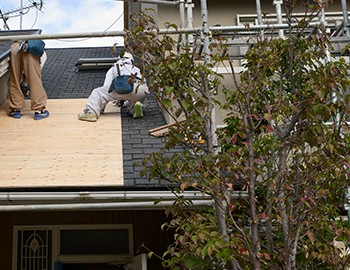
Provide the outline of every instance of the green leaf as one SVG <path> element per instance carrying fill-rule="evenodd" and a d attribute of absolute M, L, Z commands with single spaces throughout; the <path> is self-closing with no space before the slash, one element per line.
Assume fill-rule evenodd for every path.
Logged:
<path fill-rule="evenodd" d="M 204 119 L 199 115 L 195 115 L 195 119 L 199 122 L 200 122 Z"/>
<path fill-rule="evenodd" d="M 206 246 L 202 249 L 201 253 L 202 257 L 206 257 L 208 252 L 207 251 L 208 247 Z"/>
<path fill-rule="evenodd" d="M 178 28 L 179 27 L 175 24 L 169 24 L 169 27 L 173 27 L 176 31 Z"/>
<path fill-rule="evenodd" d="M 182 106 L 186 109 L 188 108 L 191 103 L 190 99 L 185 99 L 181 101 Z"/>
<path fill-rule="evenodd" d="M 171 101 L 168 99 L 163 99 L 162 102 L 165 107 L 171 108 Z"/>
<path fill-rule="evenodd" d="M 179 141 L 183 141 L 185 138 L 186 137 L 185 134 L 181 133 L 177 133 L 176 136 Z"/>
<path fill-rule="evenodd" d="M 149 259 L 151 258 L 154 253 L 153 251 L 152 251 L 148 253 L 147 256 Z"/>
<path fill-rule="evenodd" d="M 135 29 L 136 33 L 138 33 L 144 30 L 143 27 L 139 26 Z"/>
<path fill-rule="evenodd" d="M 154 205 L 155 205 L 159 204 L 162 200 L 162 198 L 160 198 L 154 201 Z"/>
<path fill-rule="evenodd" d="M 165 87 L 167 95 L 169 95 L 173 92 L 174 88 L 173 86 L 169 86 L 171 87 L 167 86 Z"/>

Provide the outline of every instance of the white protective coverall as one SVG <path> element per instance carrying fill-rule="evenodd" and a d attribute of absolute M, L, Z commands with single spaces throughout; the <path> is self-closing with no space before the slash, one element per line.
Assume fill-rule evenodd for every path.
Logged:
<path fill-rule="evenodd" d="M 116 62 L 107 72 L 104 83 L 102 87 L 95 88 L 90 95 L 87 101 L 85 108 L 86 109 L 94 111 L 98 117 L 104 109 L 108 102 L 118 100 L 129 100 L 127 108 L 129 113 L 133 115 L 133 109 L 135 101 L 139 101 L 142 103 L 149 93 L 149 90 L 145 78 L 142 82 L 142 76 L 140 72 L 140 69 L 133 65 L 132 59 L 127 58 L 122 58 Z M 129 75 L 133 74 L 137 78 L 134 82 L 134 89 L 131 93 L 125 94 L 119 94 L 114 91 L 107 93 L 113 80 L 119 74 L 115 65 L 119 65 L 121 75 Z"/>

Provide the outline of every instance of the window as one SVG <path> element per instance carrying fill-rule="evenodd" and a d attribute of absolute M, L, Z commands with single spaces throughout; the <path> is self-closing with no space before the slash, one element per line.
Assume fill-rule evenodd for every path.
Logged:
<path fill-rule="evenodd" d="M 51 269 L 51 243 L 52 231 L 43 229 L 39 230 L 28 229 L 18 230 L 18 234 L 17 263 L 17 270 L 46 270 Z"/>
<path fill-rule="evenodd" d="M 102 254 L 129 254 L 129 248 L 128 229 L 101 229 L 75 230 L 70 229 L 68 230 L 60 230 L 60 255 L 77 254 L 87 254 L 91 255 Z"/>
<path fill-rule="evenodd" d="M 121 262 L 125 263 L 131 261 L 133 257 L 133 244 L 132 225 L 128 224 L 122 225 L 65 225 L 61 226 L 57 225 L 51 226 L 14 226 L 13 253 L 13 270 L 53 270 L 55 262 L 59 262 L 63 264 L 92 263 L 106 263 Z"/>

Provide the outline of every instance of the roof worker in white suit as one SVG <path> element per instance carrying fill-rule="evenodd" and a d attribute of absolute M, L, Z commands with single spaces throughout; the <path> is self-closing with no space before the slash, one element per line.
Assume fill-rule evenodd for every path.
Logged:
<path fill-rule="evenodd" d="M 120 101 L 125 101 L 128 112 L 135 118 L 143 118 L 143 105 L 142 103 L 149 93 L 149 89 L 145 79 L 143 79 L 139 68 L 133 65 L 134 58 L 131 53 L 125 52 L 113 66 L 107 72 L 103 86 L 97 88 L 93 90 L 88 99 L 83 113 L 78 114 L 78 120 L 95 122 L 103 111 L 108 102 L 117 100 Z M 118 78 L 122 80 L 122 82 L 118 81 Z"/>

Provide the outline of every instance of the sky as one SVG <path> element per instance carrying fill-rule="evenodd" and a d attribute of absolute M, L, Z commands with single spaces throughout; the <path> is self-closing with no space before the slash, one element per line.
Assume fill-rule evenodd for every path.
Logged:
<path fill-rule="evenodd" d="M 102 32 L 108 29 L 108 31 L 122 31 L 124 27 L 124 19 L 123 15 L 124 9 L 124 2 L 112 0 L 44 0 L 44 7 L 41 12 L 36 10 L 36 8 L 31 8 L 28 13 L 22 16 L 22 29 L 41 29 L 43 34 L 79 33 L 88 32 Z M 78 39 L 44 40 L 47 48 L 87 47 L 112 46 L 115 42 L 119 45 L 123 45 L 123 39 L 120 37 L 110 37 L 106 38 L 91 38 L 87 39 L 83 38 Z M 34 1 L 40 4 L 40 0 L 0 0 L 0 8 L 3 14 L 21 7 L 21 1 L 24 7 L 30 5 Z M 10 30 L 20 30 L 20 16 L 13 17 L 13 15 L 18 15 L 18 13 L 9 15 L 7 22 Z M 4 30 L 2 19 L 0 22 L 0 30 Z"/>

